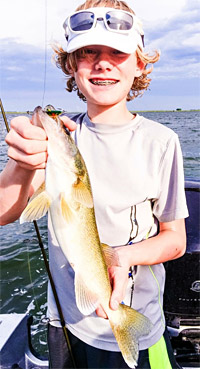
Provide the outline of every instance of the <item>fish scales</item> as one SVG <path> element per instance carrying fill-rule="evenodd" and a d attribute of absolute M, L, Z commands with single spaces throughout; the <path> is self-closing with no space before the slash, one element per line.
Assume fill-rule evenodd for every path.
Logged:
<path fill-rule="evenodd" d="M 118 266 L 114 249 L 106 245 L 101 244 L 96 223 L 91 186 L 86 166 L 82 157 L 70 134 L 64 127 L 60 119 L 55 120 L 49 117 L 39 106 L 35 111 L 32 118 L 33 124 L 44 128 L 48 138 L 48 157 L 44 184 L 34 194 L 21 216 L 20 222 L 37 220 L 43 216 L 49 211 L 56 238 L 62 250 L 75 272 L 75 293 L 77 306 L 83 315 L 90 315 L 101 304 L 107 315 L 112 329 L 126 363 L 132 368 L 137 365 L 138 355 L 138 341 L 140 336 L 146 335 L 151 331 L 152 325 L 148 318 L 128 306 L 120 304 L 118 310 L 114 311 L 108 307 L 112 291 L 107 268 L 114 263 Z"/>

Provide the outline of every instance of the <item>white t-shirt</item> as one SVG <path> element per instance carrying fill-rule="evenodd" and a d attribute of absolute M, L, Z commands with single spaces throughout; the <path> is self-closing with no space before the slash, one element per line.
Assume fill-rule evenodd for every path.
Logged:
<path fill-rule="evenodd" d="M 182 153 L 177 135 L 167 127 L 138 115 L 133 119 L 123 125 L 116 125 L 92 123 L 87 114 L 67 115 L 77 122 L 77 129 L 72 135 L 85 161 L 89 174 L 94 200 L 94 204 L 97 226 L 101 242 L 113 246 L 125 245 L 130 241 L 135 243 L 158 234 L 158 221 L 167 222 L 187 217 L 188 215 L 185 197 Z M 68 329 L 81 340 L 92 346 L 107 350 L 120 351 L 108 321 L 98 317 L 95 313 L 88 316 L 82 316 L 76 305 L 74 287 L 74 273 L 57 242 L 49 216 L 49 249 L 50 267 Z M 153 328 L 150 334 L 141 338 L 139 342 L 139 349 L 143 350 L 156 343 L 163 334 L 165 327 L 165 321 L 162 308 L 165 277 L 165 271 L 162 263 L 151 266 L 138 266 L 134 268 L 134 288 L 131 306 L 149 318 L 153 324 Z M 57 310 L 52 292 L 49 285 L 48 298 L 48 315 L 52 325 L 60 326 Z M 130 305 L 131 295 L 132 278 L 130 278 L 124 303 Z"/>

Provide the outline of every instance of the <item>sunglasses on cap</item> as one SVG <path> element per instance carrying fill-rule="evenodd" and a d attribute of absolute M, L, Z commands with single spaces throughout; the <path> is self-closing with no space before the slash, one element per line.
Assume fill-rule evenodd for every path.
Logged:
<path fill-rule="evenodd" d="M 142 37 L 144 33 L 139 31 L 141 30 L 137 26 L 138 21 L 137 17 L 133 14 L 129 12 L 122 10 L 111 8 L 99 8 L 97 7 L 92 9 L 78 11 L 69 16 L 66 20 L 63 25 L 67 32 L 67 28 L 73 33 L 78 33 L 78 34 L 87 32 L 93 29 L 96 25 L 98 21 L 103 21 L 107 30 L 112 32 L 125 33 L 129 33 L 133 27 L 138 30 Z"/>

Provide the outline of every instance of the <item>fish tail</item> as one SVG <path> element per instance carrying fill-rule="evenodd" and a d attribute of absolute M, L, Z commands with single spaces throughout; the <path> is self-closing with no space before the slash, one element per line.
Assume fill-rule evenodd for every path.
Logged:
<path fill-rule="evenodd" d="M 138 343 L 139 337 L 149 334 L 152 328 L 152 324 L 149 319 L 142 314 L 133 309 L 128 306 L 120 304 L 117 311 L 112 311 L 109 317 L 110 324 L 118 344 L 123 357 L 125 361 L 129 367 L 134 368 L 137 364 L 139 351 L 138 347 Z"/>

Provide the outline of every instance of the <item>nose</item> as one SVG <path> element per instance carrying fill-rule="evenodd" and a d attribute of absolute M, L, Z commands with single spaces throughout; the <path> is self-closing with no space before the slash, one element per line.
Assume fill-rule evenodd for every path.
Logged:
<path fill-rule="evenodd" d="M 107 70 L 112 70 L 113 66 L 112 60 L 111 60 L 110 56 L 106 53 L 101 53 L 96 57 L 95 64 L 95 70 L 99 71 L 100 70 L 104 71 Z"/>

